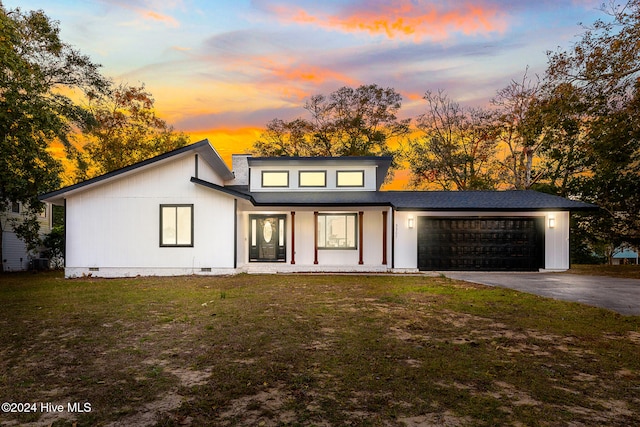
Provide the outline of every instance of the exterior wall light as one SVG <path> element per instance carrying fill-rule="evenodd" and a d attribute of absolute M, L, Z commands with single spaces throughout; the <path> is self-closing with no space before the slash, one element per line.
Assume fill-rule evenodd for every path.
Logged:
<path fill-rule="evenodd" d="M 555 228 L 556 224 L 556 221 L 554 216 L 549 216 L 548 220 L 548 224 L 549 228 Z"/>
<path fill-rule="evenodd" d="M 411 214 L 408 218 L 408 228 L 413 230 L 415 221 L 413 216 Z"/>

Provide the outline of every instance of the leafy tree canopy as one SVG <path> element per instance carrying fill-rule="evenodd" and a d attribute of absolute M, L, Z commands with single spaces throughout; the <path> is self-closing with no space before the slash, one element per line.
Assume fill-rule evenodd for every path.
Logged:
<path fill-rule="evenodd" d="M 97 97 L 90 100 L 89 110 L 94 116 L 97 124 L 86 133 L 88 141 L 80 150 L 74 153 L 77 166 L 77 180 L 81 180 L 112 171 L 186 145 L 189 141 L 188 136 L 175 130 L 155 114 L 153 97 L 143 86 L 135 87 L 122 84 Z"/>
<path fill-rule="evenodd" d="M 603 5 L 606 18 L 597 21 L 585 31 L 580 40 L 570 50 L 549 53 L 549 65 L 546 82 L 547 88 L 547 102 L 558 102 L 558 88 L 569 87 L 573 101 L 572 115 L 581 119 L 575 123 L 579 130 L 573 133 L 581 138 L 581 150 L 574 160 L 575 174 L 568 187 L 568 193 L 598 204 L 602 209 L 600 214 L 586 217 L 588 236 L 595 242 L 605 240 L 615 246 L 625 242 L 640 245 L 640 28 L 640 0 L 633 0 L 621 5 L 613 2 Z M 555 145 L 562 147 L 572 143 L 568 137 L 557 140 Z"/>
<path fill-rule="evenodd" d="M 37 197 L 40 193 L 57 188 L 60 181 L 60 164 L 47 149 L 54 139 L 69 145 L 67 136 L 73 127 L 86 129 L 93 124 L 91 115 L 65 95 L 61 89 L 78 90 L 90 96 L 102 93 L 110 83 L 97 72 L 99 66 L 60 39 L 58 24 L 52 21 L 41 11 L 24 12 L 19 9 L 7 10 L 0 2 L 0 212 L 5 212 L 10 203 L 19 202 L 27 209 L 24 225 L 16 230 L 27 242 L 28 246 L 32 247 L 37 236 L 37 227 L 30 226 L 41 207 Z M 0 230 L 9 225 L 5 218 L 0 218 Z"/>
<path fill-rule="evenodd" d="M 427 111 L 417 119 L 417 127 L 424 135 L 410 143 L 407 156 L 411 173 L 411 183 L 415 188 L 434 184 L 444 190 L 470 190 L 493 189 L 497 183 L 497 165 L 495 161 L 497 129 L 495 125 L 495 115 L 487 109 L 471 108 L 464 108 L 449 98 L 444 91 L 436 92 L 427 92 L 423 97 L 427 102 Z"/>

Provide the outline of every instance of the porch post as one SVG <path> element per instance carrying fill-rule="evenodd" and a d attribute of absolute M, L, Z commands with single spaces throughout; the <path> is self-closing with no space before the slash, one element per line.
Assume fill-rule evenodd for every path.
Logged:
<path fill-rule="evenodd" d="M 382 211 L 382 218 L 383 222 L 382 233 L 382 263 L 383 265 L 387 265 L 387 230 L 388 226 L 387 221 L 388 212 L 386 211 Z"/>
<path fill-rule="evenodd" d="M 295 264 L 295 212 L 291 210 L 291 264 Z"/>
<path fill-rule="evenodd" d="M 318 213 L 316 210 L 314 213 L 314 264 L 318 264 Z"/>
<path fill-rule="evenodd" d="M 362 265 L 363 263 L 363 218 L 364 212 L 360 210 L 359 215 L 359 260 L 358 264 Z"/>
<path fill-rule="evenodd" d="M 391 224 L 392 228 L 391 235 L 391 268 L 394 269 L 395 267 L 395 239 L 397 227 L 395 223 L 395 209 L 391 208 Z"/>
<path fill-rule="evenodd" d="M 238 202 L 237 198 L 235 199 L 234 200 L 234 265 L 234 269 L 238 268 L 237 267 L 238 251 Z M 197 171 L 197 154 L 196 156 L 196 173 Z"/>

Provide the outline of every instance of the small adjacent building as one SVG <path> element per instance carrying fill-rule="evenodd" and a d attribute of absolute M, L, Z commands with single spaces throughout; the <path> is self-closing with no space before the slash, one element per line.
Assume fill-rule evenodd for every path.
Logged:
<path fill-rule="evenodd" d="M 617 249 L 611 258 L 611 265 L 626 265 L 630 264 L 637 265 L 639 264 L 639 257 L 638 252 L 631 247 L 622 247 Z"/>
<path fill-rule="evenodd" d="M 89 275 L 107 277 L 146 275 L 167 275 L 303 272 L 415 272 L 423 270 L 565 270 L 569 268 L 569 217 L 571 211 L 597 209 L 593 205 L 533 191 L 480 191 L 476 192 L 380 191 L 392 159 L 388 157 L 299 157 L 263 158 L 234 154 L 230 170 L 211 144 L 204 140 L 102 176 L 43 195 L 41 200 L 66 207 L 66 241 L 65 274 L 68 278 Z"/>
<path fill-rule="evenodd" d="M 2 221 L 2 257 L 3 271 L 7 272 L 24 271 L 30 268 L 48 268 L 47 260 L 38 253 L 34 254 L 30 254 L 27 249 L 25 242 L 17 236 L 12 225 L 21 223 L 24 217 L 25 208 L 21 203 L 17 202 L 11 203 L 5 212 L 0 212 L 0 221 Z M 38 216 L 38 221 L 40 225 L 40 233 L 41 237 L 51 232 L 52 224 L 52 206 L 46 202 L 43 209 Z M 37 260 L 41 263 L 36 264 Z"/>

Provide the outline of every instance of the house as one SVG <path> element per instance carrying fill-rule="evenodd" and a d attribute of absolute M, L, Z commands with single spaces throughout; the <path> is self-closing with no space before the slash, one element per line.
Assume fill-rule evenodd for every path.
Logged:
<path fill-rule="evenodd" d="M 422 270 L 566 270 L 569 266 L 569 216 L 571 211 L 594 209 L 593 205 L 532 191 L 462 192 L 380 191 L 391 162 L 390 157 L 288 158 L 258 158 L 247 155 L 233 155 L 231 171 L 208 141 L 204 140 L 119 170 L 41 196 L 41 200 L 66 207 L 66 240 L 65 273 L 68 278 L 89 275 L 106 277 L 161 275 L 303 272 L 415 272 Z"/>
<path fill-rule="evenodd" d="M 618 247 L 612 256 L 611 261 L 611 265 L 618 265 L 633 264 L 638 265 L 638 258 L 639 260 L 638 252 L 633 248 L 624 246 L 622 247 Z"/>
<path fill-rule="evenodd" d="M 16 271 L 24 271 L 32 267 L 39 267 L 33 265 L 33 260 L 45 260 L 28 252 L 25 242 L 18 237 L 14 231 L 13 227 L 13 223 L 22 221 L 25 208 L 20 202 L 11 203 L 5 212 L 0 212 L 0 217 L 2 233 L 2 255 L 3 271 L 7 272 Z M 38 221 L 40 224 L 40 236 L 42 237 L 50 232 L 52 227 L 52 208 L 49 203 L 45 203 L 45 206 L 38 216 Z"/>

